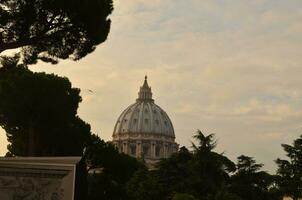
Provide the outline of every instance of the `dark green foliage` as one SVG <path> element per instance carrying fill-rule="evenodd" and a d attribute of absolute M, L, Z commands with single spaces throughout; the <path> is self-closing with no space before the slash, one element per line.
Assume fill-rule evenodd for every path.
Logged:
<path fill-rule="evenodd" d="M 97 168 L 102 168 L 105 173 L 109 174 L 115 180 L 120 183 L 125 183 L 131 178 L 133 174 L 139 167 L 141 165 L 136 159 L 125 154 L 120 154 L 114 146 L 114 145 L 109 142 L 105 142 L 95 135 L 92 135 L 89 145 L 86 150 L 85 155 L 85 159 L 87 163 L 91 170 Z"/>
<path fill-rule="evenodd" d="M 245 200 L 243 199 L 242 199 L 238 196 L 236 194 L 232 193 L 231 192 L 226 189 L 228 188 L 220 188 L 220 190 L 215 193 L 213 200 Z"/>
<path fill-rule="evenodd" d="M 90 137 L 90 125 L 86 123 L 77 116 L 77 110 L 79 102 L 81 102 L 80 91 L 78 88 L 72 88 L 71 84 L 67 78 L 63 78 L 52 74 L 38 73 L 32 72 L 22 65 L 16 65 L 18 58 L 17 56 L 13 58 L 6 58 L 2 60 L 2 66 L 0 70 L 0 126 L 6 131 L 10 144 L 8 147 L 9 152 L 8 155 L 27 156 L 53 156 L 82 155 L 83 148 L 87 143 Z"/>
<path fill-rule="evenodd" d="M 77 60 L 85 56 L 94 50 L 97 45 L 105 41 L 108 35 L 110 28 L 110 21 L 108 17 L 111 13 L 113 9 L 112 0 L 0 0 L 0 53 L 6 50 L 21 48 L 22 61 L 27 64 L 34 64 L 39 59 L 45 62 L 57 63 L 57 59 L 63 59 L 70 58 Z"/>
<path fill-rule="evenodd" d="M 127 199 L 127 195 L 126 194 L 123 186 L 110 177 L 110 175 L 106 173 L 102 173 L 98 174 L 89 174 L 88 177 L 88 186 L 89 184 L 88 191 L 88 200 L 103 200 L 101 199 L 108 200 L 123 200 Z"/>
<path fill-rule="evenodd" d="M 177 193 L 173 196 L 172 200 L 197 200 L 195 197 L 189 194 L 183 193 Z"/>
<path fill-rule="evenodd" d="M 193 174 L 192 175 L 191 165 L 193 154 L 185 147 L 181 147 L 178 153 L 173 154 L 170 158 L 166 159 L 163 159 L 159 164 L 157 174 L 158 172 L 159 181 L 164 186 L 166 194 L 166 196 L 168 196 L 175 191 L 183 193 L 187 192 L 191 192 L 191 187 L 190 189 L 191 182 L 190 178 L 191 178 Z"/>
<path fill-rule="evenodd" d="M 161 160 L 156 170 L 152 171 L 142 170 L 136 173 L 128 184 L 128 192 L 132 198 L 132 199 L 139 200 L 143 197 L 150 199 L 159 199 L 186 198 L 197 198 L 201 200 L 205 199 L 206 200 L 214 199 L 229 181 L 229 173 L 235 171 L 235 164 L 223 155 L 212 151 L 216 145 L 213 135 L 206 136 L 199 130 L 195 136 L 198 142 L 198 145 L 193 144 L 194 149 L 191 153 L 183 146 L 178 153 L 173 154 L 170 158 Z M 186 194 L 184 198 L 182 195 L 174 197 L 174 196 L 178 193 Z M 228 194 L 229 196 L 234 196 L 236 195 Z"/>
<path fill-rule="evenodd" d="M 277 174 L 279 177 L 277 182 L 282 194 L 290 197 L 294 199 L 292 200 L 297 200 L 298 198 L 302 198 L 302 134 L 298 139 L 294 140 L 293 145 L 283 144 L 282 145 L 283 148 L 286 153 L 288 160 L 282 159 L 277 159 L 276 162 L 278 166 Z"/>
<path fill-rule="evenodd" d="M 212 134 L 205 136 L 199 129 L 194 137 L 198 140 L 199 146 L 193 145 L 194 150 L 194 154 L 192 162 L 192 169 L 193 175 L 191 181 L 193 184 L 192 188 L 194 188 L 194 192 L 195 196 L 202 197 L 201 199 L 209 199 L 213 198 L 213 195 L 228 183 L 229 179 L 229 173 L 234 172 L 235 170 L 235 164 L 222 154 L 217 153 L 212 151 L 216 146 L 216 142 L 214 139 L 214 135 Z"/>
<path fill-rule="evenodd" d="M 136 159 L 124 154 L 120 154 L 114 146 L 110 142 L 105 142 L 95 135 L 92 135 L 91 139 L 85 153 L 84 157 L 89 167 L 89 200 L 108 199 L 127 199 L 127 196 L 125 188 L 126 184 L 141 165 Z"/>
<path fill-rule="evenodd" d="M 140 169 L 133 175 L 132 179 L 128 182 L 127 187 L 127 192 L 130 200 L 152 200 L 165 199 L 165 196 L 164 191 L 166 190 L 165 186 L 160 183 L 157 171 L 148 171 L 146 167 L 140 167 Z"/>
<path fill-rule="evenodd" d="M 134 175 L 127 185 L 127 190 L 128 194 L 132 199 L 139 200 L 146 198 L 151 200 L 154 199 L 169 199 L 175 191 L 180 192 L 185 192 L 189 190 L 190 179 L 191 175 L 189 162 L 190 162 L 192 158 L 192 154 L 184 147 L 182 147 L 179 152 L 174 154 L 168 159 L 163 159 L 158 165 L 156 170 L 148 171 L 145 167 L 141 167 Z"/>
<path fill-rule="evenodd" d="M 242 155 L 238 157 L 237 166 L 237 170 L 235 174 L 231 177 L 232 183 L 230 189 L 232 192 L 236 194 L 240 197 L 245 200 L 274 200 L 277 198 L 271 194 L 270 190 L 272 189 L 274 181 L 274 176 L 271 175 L 264 171 L 261 171 L 263 164 L 257 164 L 253 158 L 246 156 Z"/>

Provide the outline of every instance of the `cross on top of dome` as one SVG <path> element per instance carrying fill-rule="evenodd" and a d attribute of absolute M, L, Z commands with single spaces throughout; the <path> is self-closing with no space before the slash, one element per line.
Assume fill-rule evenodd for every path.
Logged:
<path fill-rule="evenodd" d="M 147 76 L 145 76 L 145 80 L 144 81 L 143 86 L 141 86 L 139 91 L 137 101 L 155 101 L 152 98 L 151 86 L 150 88 L 147 81 Z"/>

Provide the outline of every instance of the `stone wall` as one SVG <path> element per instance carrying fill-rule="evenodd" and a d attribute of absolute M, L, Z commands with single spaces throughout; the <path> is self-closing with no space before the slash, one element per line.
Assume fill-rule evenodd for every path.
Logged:
<path fill-rule="evenodd" d="M 81 158 L 77 157 L 66 157 L 62 158 L 0 158 L 0 199 L 3 200 L 65 200 L 75 200 L 74 191 L 75 193 L 75 184 L 76 166 Z"/>

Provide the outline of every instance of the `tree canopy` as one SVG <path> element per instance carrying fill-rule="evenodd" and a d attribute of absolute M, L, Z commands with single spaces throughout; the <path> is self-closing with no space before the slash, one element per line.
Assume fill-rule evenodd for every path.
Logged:
<path fill-rule="evenodd" d="M 195 188 L 196 196 L 204 196 L 204 198 L 212 198 L 213 194 L 219 191 L 229 180 L 229 174 L 235 171 L 235 164 L 225 156 L 221 153 L 216 153 L 218 152 L 213 151 L 216 146 L 217 142 L 214 138 L 214 134 L 204 135 L 199 129 L 193 137 L 198 140 L 197 141 L 199 145 L 195 145 L 193 142 L 193 150 L 194 154 L 193 158 L 192 169 L 193 172 L 192 181 L 195 184 L 191 187 Z"/>
<path fill-rule="evenodd" d="M 120 154 L 113 144 L 109 142 L 105 142 L 96 135 L 92 135 L 91 139 L 84 154 L 84 158 L 89 166 L 88 170 L 91 174 L 88 176 L 89 184 L 88 197 L 89 200 L 110 199 L 127 199 L 127 197 L 125 185 L 142 164 L 141 164 L 134 158 L 124 154 Z"/>
<path fill-rule="evenodd" d="M 302 134 L 300 137 L 295 140 L 294 141 L 292 145 L 285 144 L 281 144 L 288 158 L 287 160 L 278 158 L 276 161 L 276 163 L 278 166 L 277 174 L 279 177 L 277 182 L 282 194 L 290 197 L 294 200 L 296 200 L 300 198 L 302 198 Z"/>
<path fill-rule="evenodd" d="M 25 64 L 33 64 L 40 60 L 46 62 L 57 63 L 59 59 L 65 59 L 70 58 L 74 60 L 78 60 L 94 50 L 97 45 L 105 41 L 109 33 L 111 20 L 107 17 L 111 14 L 113 7 L 112 0 L 21 0 L 2 0 L 0 3 L 0 53 L 6 50 L 20 48 L 22 60 Z"/>
<path fill-rule="evenodd" d="M 217 143 L 215 142 L 214 134 L 204 135 L 199 129 L 193 137 L 197 140 L 197 144 L 193 144 L 193 151 L 191 152 L 185 147 L 180 148 L 179 152 L 173 154 L 170 158 L 164 159 L 158 164 L 157 169 L 149 172 L 143 169 L 136 173 L 128 183 L 128 192 L 132 199 L 139 200 L 146 196 L 150 199 L 192 199 L 197 198 L 201 200 L 208 200 L 223 197 L 232 197 L 236 196 L 226 192 L 220 193 L 229 182 L 230 177 L 230 173 L 235 171 L 235 164 L 222 154 L 213 151 Z"/>
<path fill-rule="evenodd" d="M 252 200 L 256 199 L 261 200 L 273 200 L 278 199 L 276 195 L 272 190 L 274 181 L 274 177 L 266 172 L 261 170 L 264 164 L 259 164 L 251 157 L 242 155 L 237 158 L 236 172 L 231 178 L 231 183 L 230 190 L 241 198 L 245 200 Z"/>
<path fill-rule="evenodd" d="M 38 73 L 32 72 L 23 65 L 18 65 L 18 57 L 1 59 L 3 67 L 0 68 L 0 125 L 7 133 L 9 144 L 8 149 L 10 155 L 27 156 L 47 156 L 82 155 L 83 148 L 89 140 L 90 136 L 90 125 L 80 119 L 77 115 L 78 104 L 81 102 L 80 91 L 78 88 L 73 88 L 69 80 L 52 74 Z"/>

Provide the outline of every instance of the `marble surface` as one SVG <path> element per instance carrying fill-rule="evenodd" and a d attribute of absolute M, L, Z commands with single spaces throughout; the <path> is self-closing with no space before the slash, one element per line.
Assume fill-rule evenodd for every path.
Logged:
<path fill-rule="evenodd" d="M 74 200 L 75 177 L 76 171 L 76 164 L 80 161 L 79 157 L 63 157 L 59 158 L 0 158 L 0 199 L 3 200 Z"/>

